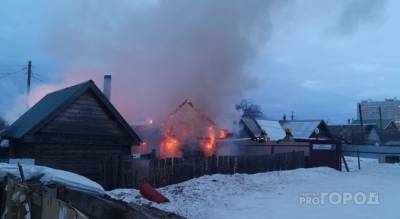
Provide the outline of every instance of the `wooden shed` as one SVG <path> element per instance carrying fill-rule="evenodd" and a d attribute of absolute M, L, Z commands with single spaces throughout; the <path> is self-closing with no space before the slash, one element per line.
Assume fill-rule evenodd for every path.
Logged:
<path fill-rule="evenodd" d="M 9 140 L 9 158 L 35 158 L 35 164 L 74 172 L 87 177 L 101 184 L 106 188 L 120 187 L 122 182 L 120 159 L 129 155 L 131 147 L 140 144 L 141 140 L 138 136 L 94 83 L 91 80 L 48 94 L 10 126 L 1 132 L 1 138 Z"/>

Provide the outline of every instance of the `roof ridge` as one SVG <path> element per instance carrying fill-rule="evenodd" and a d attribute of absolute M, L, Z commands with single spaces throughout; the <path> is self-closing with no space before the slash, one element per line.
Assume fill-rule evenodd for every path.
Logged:
<path fill-rule="evenodd" d="M 50 92 L 45 95 L 46 96 L 59 92 L 64 91 L 68 89 L 70 89 L 74 87 L 80 86 L 84 84 L 94 83 L 94 81 L 92 80 L 88 80 L 81 82 L 77 84 L 68 86 L 54 91 Z"/>

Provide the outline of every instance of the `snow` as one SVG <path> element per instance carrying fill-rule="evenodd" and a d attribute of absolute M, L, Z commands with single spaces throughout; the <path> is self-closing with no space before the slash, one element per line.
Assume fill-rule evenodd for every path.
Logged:
<path fill-rule="evenodd" d="M 285 131 L 284 130 L 280 124 L 279 121 L 263 120 L 257 119 L 256 121 L 267 134 L 268 138 L 269 138 L 272 140 L 279 140 L 283 139 L 286 135 Z"/>
<path fill-rule="evenodd" d="M 54 169 L 48 167 L 33 165 L 22 165 L 23 167 L 24 175 L 26 180 L 37 178 L 44 184 L 51 184 L 52 182 L 61 183 L 69 187 L 86 190 L 99 193 L 104 193 L 104 189 L 98 183 L 94 182 L 83 176 L 73 173 L 65 171 Z M 9 174 L 16 176 L 20 176 L 17 164 L 0 163 L 0 181 L 3 181 L 5 176 Z"/>
<path fill-rule="evenodd" d="M 400 211 L 397 211 L 397 207 L 400 202 L 400 190 L 398 184 L 400 180 L 400 166 L 396 164 L 378 164 L 378 160 L 366 159 L 361 159 L 361 170 L 357 170 L 357 158 L 346 158 L 352 172 L 340 172 L 326 167 L 254 174 L 219 175 L 219 174 L 197 178 L 178 184 L 169 186 L 159 189 L 171 202 L 162 204 L 153 203 L 142 198 L 137 190 L 132 189 L 114 190 L 108 193 L 114 198 L 133 203 L 146 204 L 190 218 L 308 218 L 348 218 L 357 219 L 380 218 L 400 218 Z M 314 205 L 301 203 L 299 198 L 305 194 L 336 193 L 340 194 L 347 193 L 355 194 L 359 192 L 379 194 L 379 203 L 357 205 L 355 202 L 337 204 L 329 203 Z"/>

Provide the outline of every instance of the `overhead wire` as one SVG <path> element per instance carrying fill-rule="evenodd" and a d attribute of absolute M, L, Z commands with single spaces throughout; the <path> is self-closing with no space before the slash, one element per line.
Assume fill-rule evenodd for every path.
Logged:
<path fill-rule="evenodd" d="M 41 74 L 40 73 L 32 72 L 32 78 L 33 78 L 38 81 L 42 83 L 46 83 L 47 80 L 43 78 Z"/>
<path fill-rule="evenodd" d="M 20 73 L 26 70 L 26 67 L 25 67 L 21 69 L 16 71 L 8 72 L 0 72 L 0 79 L 6 78 L 13 75 Z"/>
<path fill-rule="evenodd" d="M 47 83 L 42 79 L 40 78 L 33 74 L 32 73 L 32 78 L 42 83 Z"/>

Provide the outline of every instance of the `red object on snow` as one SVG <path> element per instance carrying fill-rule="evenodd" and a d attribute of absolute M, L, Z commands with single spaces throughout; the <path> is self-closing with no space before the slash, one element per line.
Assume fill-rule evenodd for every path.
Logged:
<path fill-rule="evenodd" d="M 161 203 L 169 202 L 169 200 L 148 183 L 146 183 L 141 185 L 139 190 L 141 195 L 145 198 L 149 200 L 154 202 Z"/>

